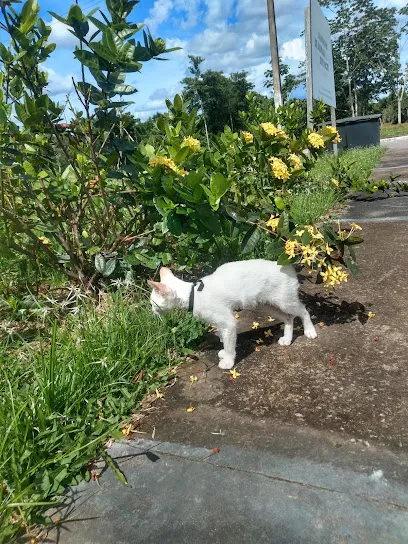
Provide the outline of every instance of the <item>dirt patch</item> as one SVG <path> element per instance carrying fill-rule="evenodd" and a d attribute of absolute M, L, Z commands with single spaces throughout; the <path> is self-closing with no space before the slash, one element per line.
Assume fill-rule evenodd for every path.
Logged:
<path fill-rule="evenodd" d="M 242 375 L 233 380 L 217 367 L 218 344 L 207 347 L 194 364 L 183 368 L 174 387 L 168 389 L 159 409 L 144 420 L 143 429 L 151 429 L 153 425 L 170 427 L 177 418 L 177 426 L 185 419 L 187 428 L 213 410 L 245 416 L 257 421 L 286 423 L 300 427 L 326 430 L 367 445 L 375 443 L 399 450 L 408 446 L 408 315 L 407 250 L 408 223 L 370 224 L 364 228 L 365 242 L 357 251 L 362 274 L 337 290 L 336 296 L 328 297 L 322 288 L 311 283 L 304 277 L 302 283 L 302 296 L 317 327 L 319 337 L 315 340 L 307 340 L 299 329 L 291 347 L 280 347 L 276 341 L 282 333 L 280 324 L 268 322 L 267 316 L 258 316 L 242 312 L 238 320 L 241 333 L 238 339 L 237 369 Z M 194 406 L 195 412 L 185 414 L 187 406 Z M 252 330 L 253 320 L 261 323 L 258 329 Z M 190 375 L 196 376 L 198 381 L 190 382 Z M 367 318 L 370 311 L 375 313 L 375 317 Z M 187 414 L 180 419 L 174 415 Z"/>

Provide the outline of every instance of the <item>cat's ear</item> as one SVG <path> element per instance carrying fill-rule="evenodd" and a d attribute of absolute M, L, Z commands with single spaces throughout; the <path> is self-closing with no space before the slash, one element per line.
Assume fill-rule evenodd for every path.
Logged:
<path fill-rule="evenodd" d="M 173 275 L 170 269 L 166 267 L 161 267 L 160 272 L 160 277 L 161 281 L 164 281 L 171 276 L 173 276 Z"/>
<path fill-rule="evenodd" d="M 148 280 L 149 285 L 158 293 L 163 297 L 167 297 L 173 294 L 172 290 L 166 285 L 162 283 L 153 281 L 152 280 Z"/>

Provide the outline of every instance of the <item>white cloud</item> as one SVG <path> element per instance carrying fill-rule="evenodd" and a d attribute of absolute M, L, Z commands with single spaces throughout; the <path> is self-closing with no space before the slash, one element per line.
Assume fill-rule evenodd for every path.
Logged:
<path fill-rule="evenodd" d="M 69 48 L 73 48 L 79 44 L 79 40 L 71 33 L 69 27 L 58 20 L 53 17 L 49 25 L 51 26 L 52 32 L 51 30 L 50 42 L 56 43 L 57 47 Z M 90 29 L 87 36 L 90 37 L 97 30 L 93 23 L 89 23 Z"/>
<path fill-rule="evenodd" d="M 292 40 L 284 43 L 283 42 L 280 52 L 281 57 L 285 60 L 290 60 L 301 61 L 305 60 L 305 47 L 304 40 L 300 38 L 296 38 Z"/>
<path fill-rule="evenodd" d="M 66 94 L 70 92 L 73 88 L 72 78 L 72 74 L 65 75 L 61 75 L 51 68 L 44 66 L 44 68 L 48 73 L 48 84 L 47 89 L 49 94 L 52 96 L 59 94 Z"/>
<path fill-rule="evenodd" d="M 224 25 L 225 21 L 232 15 L 233 11 L 234 4 L 234 0 L 205 0 L 207 11 L 205 21 L 207 25 Z"/>
<path fill-rule="evenodd" d="M 149 11 L 149 17 L 145 20 L 145 24 L 149 27 L 149 30 L 153 33 L 155 33 L 159 25 L 168 19 L 170 13 L 173 7 L 173 0 L 155 0 L 153 7 Z"/>
<path fill-rule="evenodd" d="M 187 3 L 186 0 L 175 0 L 174 6 L 177 11 L 184 12 L 186 17 L 181 21 L 181 28 L 185 29 L 189 29 L 193 28 L 197 25 L 200 13 L 200 0 L 189 0 Z"/>

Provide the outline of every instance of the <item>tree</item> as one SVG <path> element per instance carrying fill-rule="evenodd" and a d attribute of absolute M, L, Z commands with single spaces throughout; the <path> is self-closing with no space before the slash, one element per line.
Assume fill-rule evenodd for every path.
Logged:
<path fill-rule="evenodd" d="M 397 12 L 395 8 L 380 8 L 375 6 L 373 0 L 322 0 L 321 5 L 334 9 L 335 17 L 330 22 L 333 41 L 333 53 L 336 83 L 337 109 L 345 113 L 349 112 L 353 116 L 370 112 L 371 103 L 379 98 L 383 94 L 393 91 L 399 76 L 399 70 Z"/>
<path fill-rule="evenodd" d="M 210 132 L 214 134 L 222 130 L 226 124 L 233 130 L 241 128 L 242 122 L 239 116 L 239 111 L 246 111 L 248 106 L 245 97 L 248 92 L 254 88 L 253 84 L 247 80 L 247 72 L 244 71 L 233 73 L 228 77 L 221 71 L 208 70 L 202 74 L 200 66 L 204 61 L 203 57 L 189 56 L 190 60 L 189 71 L 193 77 L 187 77 L 182 80 L 183 87 L 183 97 L 190 102 L 190 107 L 201 111 L 206 133 Z"/>
<path fill-rule="evenodd" d="M 301 72 L 295 75 L 290 72 L 289 66 L 280 59 L 279 63 L 282 81 L 282 96 L 284 103 L 291 99 L 291 95 L 296 88 L 305 83 L 305 79 L 306 77 L 305 73 Z M 266 79 L 264 83 L 265 87 L 273 90 L 273 73 L 272 67 L 265 71 L 264 75 Z"/>

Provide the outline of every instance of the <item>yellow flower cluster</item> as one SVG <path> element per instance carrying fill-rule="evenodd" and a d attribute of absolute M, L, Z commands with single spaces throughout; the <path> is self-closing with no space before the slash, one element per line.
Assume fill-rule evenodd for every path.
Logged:
<path fill-rule="evenodd" d="M 326 129 L 328 134 L 336 134 L 336 137 L 331 141 L 334 143 L 339 143 L 341 142 L 341 138 L 340 135 L 335 127 L 329 126 L 327 126 Z"/>
<path fill-rule="evenodd" d="M 285 252 L 291 259 L 295 257 L 300 247 L 299 242 L 296 240 L 287 240 L 285 244 Z"/>
<path fill-rule="evenodd" d="M 286 133 L 281 129 L 277 128 L 274 124 L 269 122 L 264 122 L 266 123 L 261 123 L 260 127 L 261 126 L 266 135 L 271 137 L 275 136 L 279 138 L 286 139 L 287 137 Z"/>
<path fill-rule="evenodd" d="M 269 220 L 266 222 L 266 226 L 271 228 L 272 232 L 276 231 L 277 228 L 279 223 L 280 218 L 279 216 L 273 217 L 275 216 L 271 216 Z"/>
<path fill-rule="evenodd" d="M 323 137 L 319 134 L 315 132 L 313 132 L 308 135 L 308 141 L 311 147 L 316 148 L 314 149 L 324 148 L 324 141 Z"/>
<path fill-rule="evenodd" d="M 336 178 L 332 178 L 331 181 L 332 185 L 336 187 L 339 187 L 339 182 Z"/>
<path fill-rule="evenodd" d="M 288 168 L 286 164 L 280 159 L 276 157 L 270 157 L 268 160 L 273 173 L 276 178 L 279 179 L 283 181 L 287 181 L 290 176 Z"/>
<path fill-rule="evenodd" d="M 342 266 L 328 265 L 326 272 L 319 272 L 323 278 L 324 282 L 327 287 L 333 287 L 340 284 L 342 282 L 347 282 L 348 276 L 346 272 L 345 273 L 341 267 Z"/>
<path fill-rule="evenodd" d="M 302 161 L 299 156 L 293 153 L 291 154 L 290 155 L 290 161 L 295 171 L 301 170 L 303 168 L 303 164 Z"/>
<path fill-rule="evenodd" d="M 305 225 L 305 230 L 306 230 L 313 240 L 323 240 L 324 238 L 323 234 L 315 227 L 311 225 L 307 225 L 306 227 Z"/>
<path fill-rule="evenodd" d="M 249 144 L 253 143 L 254 137 L 252 133 L 247 131 L 242 131 L 242 136 L 246 143 Z"/>
<path fill-rule="evenodd" d="M 190 136 L 189 136 L 185 138 L 184 139 L 182 144 L 184 148 L 185 146 L 189 147 L 193 152 L 197 152 L 200 150 L 201 146 L 200 141 Z"/>
<path fill-rule="evenodd" d="M 301 263 L 306 265 L 310 267 L 311 266 L 313 261 L 317 258 L 319 253 L 317 248 L 312 246 L 309 244 L 305 245 L 303 245 L 299 248 L 302 250 L 302 256 Z"/>
<path fill-rule="evenodd" d="M 158 166 L 161 166 L 166 168 L 167 169 L 175 172 L 178 173 L 178 169 L 176 164 L 175 164 L 173 160 L 167 157 L 157 155 L 157 156 L 152 157 L 149 161 L 149 165 L 154 168 Z"/>

